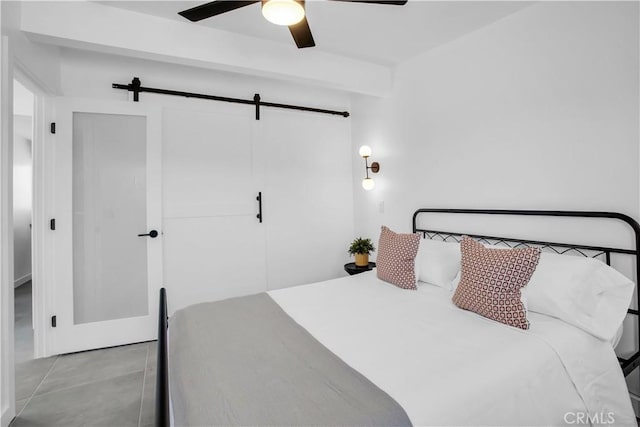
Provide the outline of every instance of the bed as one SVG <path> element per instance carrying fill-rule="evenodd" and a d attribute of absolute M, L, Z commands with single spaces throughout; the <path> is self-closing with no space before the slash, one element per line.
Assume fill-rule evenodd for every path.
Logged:
<path fill-rule="evenodd" d="M 637 425 L 623 377 L 638 367 L 640 351 L 625 359 L 616 359 L 612 344 L 556 318 L 530 312 L 531 328 L 526 331 L 501 324 L 455 306 L 451 301 L 451 291 L 428 283 L 420 283 L 416 292 L 407 292 L 377 278 L 374 270 L 363 274 L 249 296 L 199 304 L 178 311 L 172 316 L 167 335 L 166 291 L 161 289 L 160 303 L 156 425 L 524 425 L 608 424 Z M 463 234 L 417 226 L 419 217 L 435 213 L 444 214 L 518 215 L 610 218 L 622 221 L 633 227 L 635 247 L 631 249 L 528 240 L 471 234 L 477 240 L 514 246 L 542 246 L 560 252 L 570 250 L 588 256 L 602 256 L 609 265 L 612 253 L 633 256 L 637 267 L 640 227 L 634 220 L 622 214 L 594 212 L 421 209 L 413 214 L 413 231 L 429 238 L 456 239 Z M 629 309 L 630 314 L 637 316 L 637 310 Z"/>

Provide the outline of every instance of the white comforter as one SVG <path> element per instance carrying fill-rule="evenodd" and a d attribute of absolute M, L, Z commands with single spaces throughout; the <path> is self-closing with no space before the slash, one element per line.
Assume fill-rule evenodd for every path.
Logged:
<path fill-rule="evenodd" d="M 272 298 L 297 322 L 329 349 L 387 393 L 403 407 L 414 425 L 454 425 L 458 426 L 499 425 L 537 426 L 548 425 L 584 425 L 587 413 L 596 424 L 637 425 L 623 377 L 611 345 L 559 320 L 529 312 L 532 327 L 525 332 L 456 308 L 451 301 L 451 291 L 423 283 L 417 291 L 403 290 L 377 279 L 374 271 L 349 277 L 269 292 Z"/>

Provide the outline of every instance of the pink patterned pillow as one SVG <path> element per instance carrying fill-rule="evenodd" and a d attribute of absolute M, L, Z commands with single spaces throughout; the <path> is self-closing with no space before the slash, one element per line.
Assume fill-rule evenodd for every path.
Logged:
<path fill-rule="evenodd" d="M 415 261 L 419 246 L 420 240 L 420 234 L 399 234 L 392 231 L 383 225 L 378 244 L 378 252 L 376 262 L 377 277 L 404 289 L 411 289 L 416 290 Z"/>
<path fill-rule="evenodd" d="M 465 235 L 461 243 L 461 279 L 452 299 L 458 307 L 475 312 L 490 319 L 512 326 L 523 329 L 529 328 L 525 307 L 521 300 L 521 288 L 527 285 L 537 266 L 540 256 L 540 248 L 504 249 L 489 249 Z"/>

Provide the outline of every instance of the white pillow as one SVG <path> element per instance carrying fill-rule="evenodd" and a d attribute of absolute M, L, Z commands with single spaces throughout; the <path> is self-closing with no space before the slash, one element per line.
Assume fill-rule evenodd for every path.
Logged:
<path fill-rule="evenodd" d="M 604 340 L 613 340 L 627 312 L 634 289 L 633 282 L 617 271 L 599 260 L 592 258 L 543 253 L 529 283 L 523 290 L 523 298 L 527 299 L 528 310 L 558 318 Z"/>
<path fill-rule="evenodd" d="M 623 328 L 623 323 L 621 323 L 621 324 L 617 330 L 616 333 L 611 341 L 610 341 L 613 348 L 615 349 L 619 343 L 622 337 L 624 331 Z"/>
<path fill-rule="evenodd" d="M 461 279 L 461 271 L 458 271 L 451 283 L 450 288 L 455 291 Z"/>
<path fill-rule="evenodd" d="M 460 270 L 461 257 L 460 244 L 452 242 L 446 242 L 422 238 L 416 260 L 416 269 L 418 280 L 424 282 L 432 284 L 451 290 L 451 284 L 453 279 Z"/>
<path fill-rule="evenodd" d="M 533 277 L 527 286 L 522 291 L 522 302 L 526 305 L 528 310 L 534 311 L 554 317 L 560 318 L 566 322 L 585 330 L 594 335 L 589 329 L 586 329 L 572 321 L 565 318 L 567 317 L 571 318 L 573 316 L 562 316 L 554 313 L 556 311 L 553 307 L 546 309 L 544 307 L 543 298 L 538 298 L 537 294 L 548 287 L 544 286 L 539 290 L 534 290 L 534 300 L 536 300 L 536 306 L 543 305 L 536 310 L 531 310 L 530 301 L 526 298 L 530 298 L 527 290 L 530 289 L 531 284 L 533 281 Z M 618 345 L 622 336 L 622 322 L 627 311 L 631 297 L 633 294 L 633 282 L 623 276 L 622 281 L 625 279 L 631 284 L 631 290 L 625 304 L 620 304 L 620 306 L 624 306 L 622 319 L 619 324 L 613 335 L 609 340 L 614 348 Z M 574 258 L 578 260 L 582 258 L 574 257 L 567 255 L 559 255 L 547 253 L 542 253 L 536 270 L 540 268 L 540 264 L 544 258 L 548 258 L 547 255 L 554 257 L 565 257 L 562 259 L 557 260 L 561 261 L 565 258 Z M 455 290 L 460 282 L 460 271 L 458 273 L 451 283 L 451 287 Z M 607 268 L 604 270 L 613 270 L 613 275 L 618 277 L 622 275 L 612 268 L 599 261 L 595 260 Z M 582 292 L 587 292 L 587 289 L 583 289 Z M 546 265 L 542 271 L 547 270 Z M 587 260 L 592 258 L 583 258 Z M 537 274 L 534 271 L 533 276 Z"/>

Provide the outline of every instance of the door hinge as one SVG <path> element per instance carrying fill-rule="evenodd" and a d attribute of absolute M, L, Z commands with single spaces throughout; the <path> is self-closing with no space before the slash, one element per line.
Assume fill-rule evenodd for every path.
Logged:
<path fill-rule="evenodd" d="M 56 222 L 55 218 L 51 218 L 53 219 L 50 219 L 50 230 L 56 230 Z"/>
<path fill-rule="evenodd" d="M 55 134 L 56 132 L 56 124 L 55 122 L 51 122 L 50 125 L 50 130 L 51 134 Z"/>
<path fill-rule="evenodd" d="M 55 315 L 51 317 L 51 327 L 55 328 L 57 325 L 57 316 Z"/>

